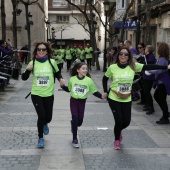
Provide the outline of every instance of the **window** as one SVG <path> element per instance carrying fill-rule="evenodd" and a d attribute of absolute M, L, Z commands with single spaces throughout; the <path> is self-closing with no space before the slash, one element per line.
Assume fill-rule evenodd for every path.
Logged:
<path fill-rule="evenodd" d="M 53 7 L 64 7 L 68 6 L 68 2 L 67 2 L 64 0 L 53 0 Z"/>
<path fill-rule="evenodd" d="M 69 23 L 69 16 L 67 15 L 57 15 L 56 17 L 57 23 Z"/>
<path fill-rule="evenodd" d="M 122 0 L 122 8 L 125 8 L 125 5 L 124 0 Z"/>
<path fill-rule="evenodd" d="M 84 5 L 85 4 L 85 0 L 80 0 L 80 5 Z"/>

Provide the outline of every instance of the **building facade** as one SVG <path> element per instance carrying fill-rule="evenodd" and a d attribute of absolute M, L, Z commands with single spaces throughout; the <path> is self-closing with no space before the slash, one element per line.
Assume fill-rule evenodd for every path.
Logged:
<path fill-rule="evenodd" d="M 77 7 L 74 6 L 68 3 L 67 1 L 63 0 L 49 0 L 48 3 L 49 8 L 48 9 L 48 19 L 50 24 L 48 28 L 48 39 L 51 41 L 55 42 L 56 47 L 57 46 L 64 45 L 62 46 L 72 45 L 76 45 L 77 47 L 80 45 L 84 46 L 88 43 L 90 42 L 89 25 L 88 27 L 87 21 L 84 15 L 80 10 L 82 10 L 89 19 L 90 17 L 90 8 L 88 4 L 87 5 L 85 9 L 85 4 L 86 0 L 71 0 L 71 3 L 75 4 Z M 100 36 L 101 38 L 102 31 L 100 28 L 101 23 L 97 14 L 92 10 L 94 14 L 94 18 L 93 19 L 97 24 L 95 33 L 98 46 L 100 48 L 99 42 L 100 43 L 101 43 Z M 94 0 L 91 2 L 96 5 L 95 6 L 98 11 L 100 15 L 101 13 L 101 5 L 100 1 Z M 76 8 L 78 7 L 79 9 Z"/>
<path fill-rule="evenodd" d="M 153 45 L 156 50 L 156 42 L 158 42 L 162 41 L 168 43 L 170 46 L 170 0 L 151 0 L 149 5 L 150 7 L 149 12 L 147 6 L 148 4 L 144 1 L 146 0 L 136 0 L 132 8 L 130 9 L 128 17 L 129 20 L 140 21 L 140 28 L 136 27 L 135 26 L 133 30 L 128 30 L 127 33 L 127 39 L 131 40 L 133 42 L 134 46 L 139 42 L 144 42 L 147 46 L 147 40 L 146 42 L 148 34 L 147 31 L 148 27 L 150 27 L 149 32 L 150 39 L 149 44 Z M 147 19 L 149 16 L 149 24 L 147 24 Z M 138 36 L 140 36 L 140 37 L 139 41 L 137 41 Z"/>
<path fill-rule="evenodd" d="M 48 16 L 48 0 L 42 0 L 35 3 L 33 4 L 28 7 L 29 12 L 32 16 L 32 20 L 33 26 L 32 23 L 30 28 L 31 34 L 31 45 L 35 44 L 34 43 L 34 42 L 41 41 L 41 42 L 46 41 L 46 29 L 45 18 L 49 17 Z M 19 49 L 23 46 L 28 44 L 27 32 L 26 27 L 26 20 L 25 7 L 20 1 L 16 9 L 20 9 L 23 11 L 19 14 L 21 15 L 17 15 L 17 25 L 16 23 L 17 31 L 17 39 L 18 49 Z M 6 39 L 10 39 L 13 44 L 12 22 L 13 24 L 13 9 L 12 5 L 11 0 L 5 0 L 5 4 L 6 20 L 6 31 L 7 29 L 6 35 Z M 32 2 L 36 0 L 32 0 L 28 2 Z M 1 30 L 1 22 L 0 24 L 0 32 Z M 2 36 L 0 33 L 0 40 Z"/>

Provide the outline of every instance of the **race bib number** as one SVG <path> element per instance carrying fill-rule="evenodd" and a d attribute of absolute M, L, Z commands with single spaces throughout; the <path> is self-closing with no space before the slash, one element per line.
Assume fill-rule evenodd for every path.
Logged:
<path fill-rule="evenodd" d="M 125 93 L 129 92 L 130 94 L 131 88 L 131 84 L 129 83 L 123 83 L 125 84 L 121 83 L 118 83 L 118 92 Z"/>
<path fill-rule="evenodd" d="M 45 76 L 41 77 L 37 77 L 37 86 L 49 86 L 49 77 L 48 76 Z"/>
<path fill-rule="evenodd" d="M 74 94 L 78 95 L 79 96 L 85 95 L 87 90 L 87 87 L 85 85 L 81 85 L 75 84 L 74 88 L 73 89 Z"/>

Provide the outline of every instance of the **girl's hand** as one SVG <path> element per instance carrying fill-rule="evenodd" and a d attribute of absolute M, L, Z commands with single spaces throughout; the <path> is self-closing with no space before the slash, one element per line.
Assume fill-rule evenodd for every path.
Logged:
<path fill-rule="evenodd" d="M 66 81 L 64 79 L 60 79 L 59 83 L 60 81 L 60 87 L 64 86 Z"/>
<path fill-rule="evenodd" d="M 102 99 L 106 99 L 107 97 L 107 93 L 103 93 L 102 95 Z"/>
<path fill-rule="evenodd" d="M 27 70 L 32 71 L 33 67 L 33 65 L 29 65 L 27 68 Z"/>

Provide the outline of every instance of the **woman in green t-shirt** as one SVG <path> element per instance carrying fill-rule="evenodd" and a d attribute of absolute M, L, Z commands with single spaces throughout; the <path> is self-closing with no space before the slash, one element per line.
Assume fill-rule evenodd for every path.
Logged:
<path fill-rule="evenodd" d="M 113 81 L 112 81 L 108 95 L 108 99 L 109 105 L 113 114 L 115 120 L 114 135 L 115 133 L 114 149 L 119 150 L 120 148 L 120 144 L 122 140 L 122 136 L 121 131 L 129 126 L 131 119 L 131 103 L 132 105 L 131 98 L 131 93 L 133 81 L 135 73 L 136 72 L 140 72 L 146 70 L 169 69 L 170 69 L 170 64 L 168 67 L 166 66 L 150 64 L 151 65 L 146 65 L 135 62 L 131 53 L 129 49 L 125 47 L 121 47 L 116 57 L 115 62 L 115 63 L 109 66 L 104 76 L 103 77 L 103 86 L 104 92 L 107 92 L 107 82 L 109 78 L 112 78 Z"/>
<path fill-rule="evenodd" d="M 44 148 L 44 143 L 43 132 L 46 136 L 49 132 L 49 130 L 48 123 L 52 120 L 52 116 L 54 97 L 54 85 L 55 79 L 54 81 L 55 76 L 59 81 L 64 81 L 62 77 L 56 64 L 54 59 L 52 59 L 52 50 L 49 45 L 50 44 L 44 43 L 37 43 L 33 52 L 33 57 L 32 61 L 30 61 L 25 71 L 22 75 L 22 80 L 26 81 L 29 77 L 31 73 L 33 77 L 32 85 L 31 96 L 32 101 L 38 116 L 37 126 L 38 128 L 38 135 L 39 137 L 37 147 L 40 148 Z"/>

